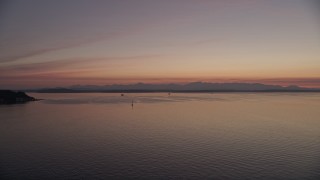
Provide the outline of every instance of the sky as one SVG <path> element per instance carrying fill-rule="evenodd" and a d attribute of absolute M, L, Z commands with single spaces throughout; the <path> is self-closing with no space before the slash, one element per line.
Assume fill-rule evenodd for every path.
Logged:
<path fill-rule="evenodd" d="M 77 84 L 86 85 L 127 84 L 140 82 L 149 83 L 184 83 L 197 81 L 210 82 L 255 82 L 268 84 L 289 85 L 293 84 L 305 87 L 320 87 L 320 5 L 319 0 L 158 0 L 1 0 L 0 5 L 0 88 L 20 89 L 48 87 L 65 87 Z"/>

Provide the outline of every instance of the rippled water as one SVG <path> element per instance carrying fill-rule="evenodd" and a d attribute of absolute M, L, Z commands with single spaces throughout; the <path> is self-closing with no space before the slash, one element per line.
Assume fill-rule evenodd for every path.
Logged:
<path fill-rule="evenodd" d="M 173 94 L 169 95 L 165 93 L 126 94 L 122 97 L 118 94 L 89 93 L 87 94 L 31 94 L 32 96 L 46 100 L 17 105 L 0 106 L 0 179 L 105 179 L 110 178 L 183 179 L 320 179 L 320 93 L 255 93 Z"/>

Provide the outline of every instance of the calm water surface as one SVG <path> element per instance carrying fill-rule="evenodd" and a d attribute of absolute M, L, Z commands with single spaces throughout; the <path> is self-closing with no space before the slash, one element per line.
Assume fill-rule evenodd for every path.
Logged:
<path fill-rule="evenodd" d="M 37 98 L 43 98 L 47 100 L 24 104 L 0 106 L 0 179 L 105 179 L 109 178 L 180 179 L 320 179 L 320 93 L 255 93 L 181 94 L 152 93 L 146 94 L 126 94 L 122 97 L 118 94 L 90 93 L 86 94 L 29 94 Z"/>

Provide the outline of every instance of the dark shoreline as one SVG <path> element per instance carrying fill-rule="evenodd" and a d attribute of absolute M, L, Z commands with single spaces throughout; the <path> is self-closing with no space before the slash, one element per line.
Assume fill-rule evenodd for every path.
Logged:
<path fill-rule="evenodd" d="M 25 92 L 21 91 L 4 90 L 0 90 L 0 102 L 1 106 L 3 104 L 22 104 L 34 101 L 38 101 L 42 99 L 37 99 L 33 97 L 27 95 Z"/>
<path fill-rule="evenodd" d="M 27 91 L 25 92 L 36 93 L 320 93 L 320 90 L 242 90 L 244 91 L 238 90 L 103 90 L 99 91 L 79 90 L 40 90 L 36 91 Z"/>

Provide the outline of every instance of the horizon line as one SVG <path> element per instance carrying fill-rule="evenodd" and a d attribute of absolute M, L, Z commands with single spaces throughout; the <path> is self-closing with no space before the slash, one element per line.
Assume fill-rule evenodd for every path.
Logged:
<path fill-rule="evenodd" d="M 178 85 L 182 86 L 191 84 L 195 83 L 210 84 L 237 84 L 256 85 L 275 86 L 279 86 L 279 88 L 291 88 L 289 87 L 295 88 L 299 88 L 303 90 L 320 90 L 320 88 L 318 87 L 306 87 L 294 84 L 286 85 L 274 84 L 255 82 L 217 82 L 197 81 L 190 81 L 192 82 L 171 83 L 148 83 L 144 82 L 126 83 L 121 83 L 105 84 L 101 85 L 93 84 L 76 84 L 65 86 L 45 87 L 26 88 L 22 88 L 12 89 L 15 90 L 25 90 L 30 91 L 36 90 L 57 89 L 74 90 L 78 91 L 76 89 L 72 89 L 76 86 L 94 86 L 98 87 L 111 86 L 121 86 L 140 85 L 138 84 L 145 85 Z M 126 89 L 108 90 L 101 90 L 95 89 L 97 90 L 83 90 L 86 91 L 123 91 L 121 90 L 127 91 L 131 91 L 130 89 Z M 215 90 L 204 89 L 202 90 L 195 90 L 197 91 L 215 91 Z M 146 91 L 151 91 L 147 89 L 140 88 L 142 89 L 137 89 L 139 92 L 139 90 Z M 165 89 L 160 89 L 158 90 L 151 90 L 152 91 L 162 91 Z M 228 91 L 234 91 L 231 89 L 224 89 Z M 180 90 L 183 91 L 190 91 L 188 90 Z M 221 91 L 222 90 L 218 90 L 216 91 Z M 5 88 L 1 88 L 2 90 Z M 235 90 L 238 91 L 240 90 Z"/>

